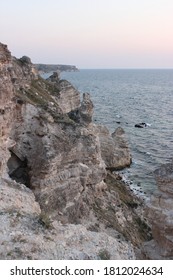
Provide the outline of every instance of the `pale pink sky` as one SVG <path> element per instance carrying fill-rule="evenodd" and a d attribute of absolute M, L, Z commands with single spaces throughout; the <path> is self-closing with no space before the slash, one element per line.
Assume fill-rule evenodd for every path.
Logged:
<path fill-rule="evenodd" d="M 24 55 L 30 56 L 33 62 L 71 64 L 77 65 L 80 68 L 173 68 L 173 0 L 66 0 L 0 0 L 0 41 L 7 44 L 13 55 L 20 57 Z"/>

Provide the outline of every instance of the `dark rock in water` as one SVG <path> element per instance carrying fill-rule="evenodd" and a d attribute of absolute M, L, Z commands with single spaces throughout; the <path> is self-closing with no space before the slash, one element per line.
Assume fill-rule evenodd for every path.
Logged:
<path fill-rule="evenodd" d="M 141 123 L 135 124 L 135 127 L 142 128 L 147 127 L 147 124 L 143 122 Z"/>

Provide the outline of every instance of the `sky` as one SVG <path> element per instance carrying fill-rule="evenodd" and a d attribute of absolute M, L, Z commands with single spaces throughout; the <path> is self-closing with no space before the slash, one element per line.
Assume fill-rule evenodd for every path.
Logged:
<path fill-rule="evenodd" d="M 34 63 L 65 64 L 76 65 L 79 69 L 86 68 L 161 68 L 173 68 L 173 0 L 0 0 L 0 42 L 7 44 L 13 55 L 19 58 L 24 55 L 29 56 Z"/>

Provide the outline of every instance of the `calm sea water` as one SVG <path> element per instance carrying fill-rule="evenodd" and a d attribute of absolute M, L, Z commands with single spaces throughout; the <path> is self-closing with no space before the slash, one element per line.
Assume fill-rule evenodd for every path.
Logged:
<path fill-rule="evenodd" d="M 124 172 L 128 174 L 129 179 L 131 180 L 148 194 L 152 193 L 156 188 L 156 183 L 152 172 L 162 164 L 170 162 L 173 157 L 173 70 L 82 70 L 79 72 L 62 73 L 61 77 L 70 81 L 81 93 L 85 92 L 89 92 L 95 107 L 94 122 L 106 125 L 112 133 L 118 126 L 123 127 L 129 140 L 133 163 L 129 169 Z M 145 122 L 149 125 L 145 128 L 135 128 L 135 123 Z"/>

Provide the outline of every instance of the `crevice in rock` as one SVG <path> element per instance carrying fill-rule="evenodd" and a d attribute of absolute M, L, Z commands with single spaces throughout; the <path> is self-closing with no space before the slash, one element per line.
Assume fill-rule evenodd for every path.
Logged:
<path fill-rule="evenodd" d="M 76 122 L 77 123 L 81 122 L 80 121 L 80 118 L 79 109 L 77 109 L 70 111 L 68 114 L 69 118 Z"/>
<path fill-rule="evenodd" d="M 14 152 L 10 150 L 11 156 L 8 161 L 7 164 L 9 170 L 8 173 L 11 179 L 15 180 L 16 182 L 21 183 L 25 185 L 29 188 L 31 187 L 30 184 L 30 178 L 29 174 L 30 168 L 29 170 L 27 158 L 22 159 L 17 156 Z"/>

